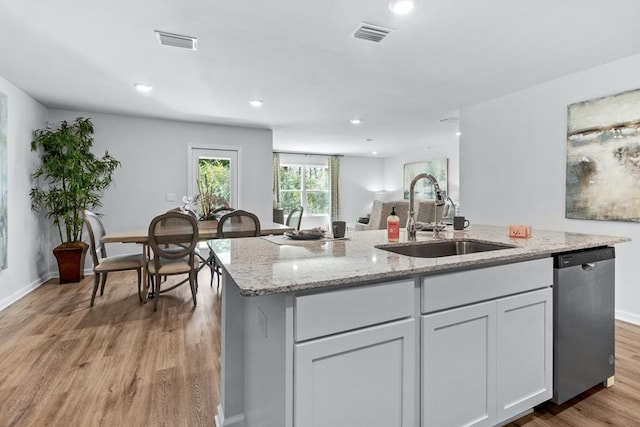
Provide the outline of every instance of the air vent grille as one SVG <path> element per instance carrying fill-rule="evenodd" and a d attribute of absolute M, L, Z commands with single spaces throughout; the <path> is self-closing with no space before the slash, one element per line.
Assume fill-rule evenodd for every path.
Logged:
<path fill-rule="evenodd" d="M 356 38 L 370 41 L 378 43 L 385 39 L 393 30 L 393 29 L 386 28 L 366 23 L 362 23 L 355 31 L 352 35 Z"/>
<path fill-rule="evenodd" d="M 197 50 L 197 38 L 189 36 L 181 35 L 159 31 L 155 30 L 156 36 L 159 43 L 164 46 L 171 46 L 175 47 L 188 49 L 193 50 Z"/>

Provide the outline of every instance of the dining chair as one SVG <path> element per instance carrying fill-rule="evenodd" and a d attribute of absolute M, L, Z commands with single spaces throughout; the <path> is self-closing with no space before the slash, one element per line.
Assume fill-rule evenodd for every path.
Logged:
<path fill-rule="evenodd" d="M 219 273 L 220 270 L 216 264 L 215 258 L 209 248 L 209 255 L 207 258 L 201 257 L 204 261 L 210 268 L 210 287 L 212 287 L 214 275 Z M 218 217 L 221 217 L 228 213 L 232 212 L 236 209 L 231 207 L 225 206 L 217 208 L 210 212 Z M 218 275 L 218 282 L 220 280 Z"/>
<path fill-rule="evenodd" d="M 111 256 L 107 256 L 106 246 L 100 240 L 106 233 L 105 229 L 98 215 L 88 210 L 83 210 L 83 219 L 90 238 L 90 250 L 93 260 L 94 282 L 90 305 L 93 306 L 98 287 L 101 282 L 100 295 L 103 295 L 108 273 L 118 271 L 137 270 L 138 280 L 138 294 L 140 302 L 143 302 L 141 283 L 142 270 L 145 260 L 142 254 L 128 254 Z"/>
<path fill-rule="evenodd" d="M 196 219 L 191 215 L 175 211 L 169 211 L 152 219 L 148 233 L 149 246 L 152 250 L 153 258 L 148 263 L 148 273 L 153 278 L 154 294 L 154 311 L 156 311 L 160 294 L 168 291 L 188 282 L 191 290 L 194 307 L 197 303 L 196 295 L 197 291 L 196 278 L 199 266 L 199 262 L 194 252 L 198 243 L 198 224 Z M 188 277 L 166 289 L 161 290 L 161 277 L 166 276 L 184 275 L 186 273 Z"/>
<path fill-rule="evenodd" d="M 212 264 L 210 264 L 208 258 L 203 257 L 200 250 L 199 245 L 197 245 L 195 249 L 195 253 L 196 257 L 200 262 L 198 272 L 207 265 L 210 267 L 212 277 L 214 272 L 214 268 Z M 193 209 L 181 207 L 171 208 L 168 212 L 179 212 L 187 214 L 198 220 L 198 215 Z M 172 247 L 174 248 L 168 248 L 166 249 L 172 251 L 181 250 L 181 248 Z M 198 276 L 197 274 L 195 279 L 196 283 L 196 290 L 198 287 Z M 164 219 L 165 223 L 167 222 L 171 222 L 171 219 Z M 166 280 L 166 277 L 162 276 L 163 280 Z M 211 277 L 211 284 L 213 280 Z"/>
<path fill-rule="evenodd" d="M 285 224 L 296 229 L 296 230 L 300 230 L 300 227 L 304 209 L 302 206 L 298 206 L 290 211 L 286 220 Z"/>
<path fill-rule="evenodd" d="M 258 217 L 253 213 L 242 210 L 235 210 L 222 216 L 219 220 L 217 227 L 217 238 L 221 239 L 230 238 L 259 237 L 261 234 L 261 226 Z M 221 273 L 220 266 L 216 264 L 214 264 L 217 277 L 217 290 L 219 290 Z"/>
<path fill-rule="evenodd" d="M 211 214 L 215 214 L 220 217 L 227 213 L 229 213 L 235 210 L 235 208 L 229 207 L 221 207 L 214 209 Z"/>
<path fill-rule="evenodd" d="M 254 237 L 259 237 L 261 232 L 260 222 L 257 216 L 250 212 L 242 210 L 235 210 L 222 216 L 219 220 L 217 227 L 217 238 L 231 238 Z"/>

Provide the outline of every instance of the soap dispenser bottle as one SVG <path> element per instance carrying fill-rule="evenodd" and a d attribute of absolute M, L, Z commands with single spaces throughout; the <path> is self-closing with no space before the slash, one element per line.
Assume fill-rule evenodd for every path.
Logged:
<path fill-rule="evenodd" d="M 392 243 L 399 242 L 400 226 L 400 220 L 395 211 L 395 206 L 393 206 L 390 214 L 387 218 L 387 232 L 388 242 Z"/>

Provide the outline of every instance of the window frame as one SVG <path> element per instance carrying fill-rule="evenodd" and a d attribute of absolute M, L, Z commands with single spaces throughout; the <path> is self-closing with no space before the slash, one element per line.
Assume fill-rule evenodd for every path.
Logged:
<path fill-rule="evenodd" d="M 331 213 L 330 188 L 331 184 L 330 182 L 331 178 L 329 174 L 329 165 L 307 164 L 296 162 L 280 163 L 280 168 L 289 167 L 297 167 L 301 168 L 301 181 L 300 179 L 301 189 L 282 189 L 282 182 L 280 185 L 280 194 L 289 193 L 300 193 L 300 205 L 304 208 L 303 216 L 316 217 L 329 216 Z M 311 168 L 320 168 L 325 169 L 327 178 L 327 190 L 309 189 L 306 188 L 307 174 L 307 170 Z M 310 213 L 307 204 L 307 193 L 325 193 L 327 196 L 327 211 L 324 213 Z"/>

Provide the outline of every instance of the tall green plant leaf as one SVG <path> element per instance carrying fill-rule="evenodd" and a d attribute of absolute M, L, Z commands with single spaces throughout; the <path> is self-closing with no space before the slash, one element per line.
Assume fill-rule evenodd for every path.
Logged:
<path fill-rule="evenodd" d="M 73 242 L 81 240 L 83 226 L 82 211 L 102 206 L 101 197 L 104 190 L 111 184 L 113 172 L 121 163 L 106 152 L 100 159 L 91 152 L 94 128 L 90 118 L 77 117 L 71 124 L 63 120 L 57 130 L 35 130 L 31 150 L 41 152 L 41 165 L 31 174 L 34 185 L 30 192 L 33 210 L 44 212 L 57 228 L 62 242 Z"/>

